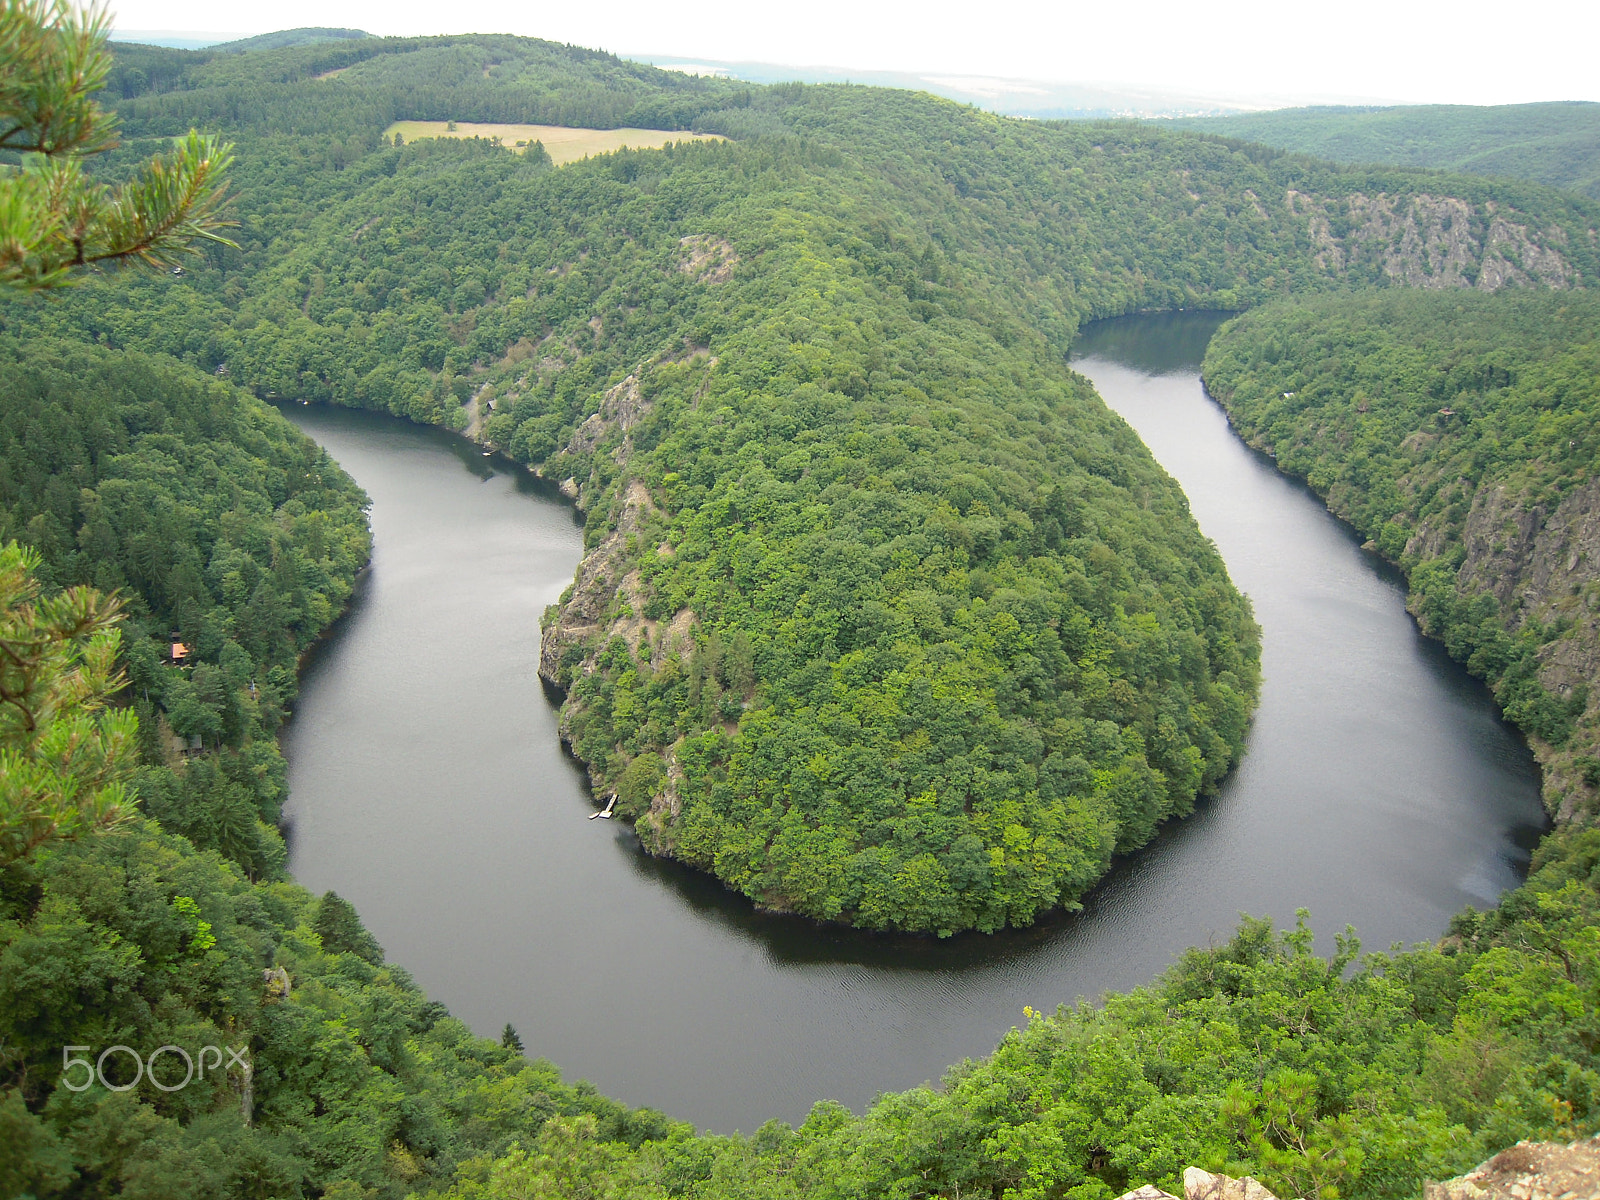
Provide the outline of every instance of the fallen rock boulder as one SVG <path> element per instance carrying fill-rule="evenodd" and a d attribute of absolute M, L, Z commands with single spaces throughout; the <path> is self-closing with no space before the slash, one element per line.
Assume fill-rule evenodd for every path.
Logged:
<path fill-rule="evenodd" d="M 1238 1179 L 1222 1174 L 1214 1174 L 1194 1166 L 1184 1171 L 1184 1200 L 1279 1200 L 1276 1196 L 1257 1180 L 1248 1176 Z M 1126 1193 L 1117 1200 L 1180 1200 L 1151 1183 Z"/>
<path fill-rule="evenodd" d="M 1237 1179 L 1221 1174 L 1214 1174 L 1196 1167 L 1188 1167 L 1184 1173 L 1185 1200 L 1279 1200 L 1276 1196 L 1250 1175 Z"/>

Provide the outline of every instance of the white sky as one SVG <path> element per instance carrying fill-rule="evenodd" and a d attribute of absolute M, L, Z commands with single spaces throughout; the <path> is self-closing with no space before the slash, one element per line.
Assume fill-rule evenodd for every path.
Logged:
<path fill-rule="evenodd" d="M 931 0 L 815 0 L 783 5 L 733 0 L 603 0 L 599 3 L 536 0 L 277 0 L 220 7 L 212 0 L 119 0 L 112 6 L 119 29 L 262 32 L 305 25 L 357 27 L 380 35 L 509 31 L 618 52 L 898 71 L 956 73 L 1069 82 L 1116 82 L 1235 98 L 1380 97 L 1409 102 L 1497 103 L 1600 99 L 1600 4 L 1593 0 L 1348 0 L 1334 5 L 1296 0 L 1225 0 L 1221 3 L 1001 0 L 978 4 Z"/>

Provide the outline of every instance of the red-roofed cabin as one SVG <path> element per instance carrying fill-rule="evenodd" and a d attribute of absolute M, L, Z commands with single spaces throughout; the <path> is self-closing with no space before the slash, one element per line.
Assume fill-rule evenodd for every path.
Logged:
<path fill-rule="evenodd" d="M 184 665 L 191 653 L 191 649 L 184 643 L 174 639 L 171 644 L 171 660 L 174 665 Z"/>

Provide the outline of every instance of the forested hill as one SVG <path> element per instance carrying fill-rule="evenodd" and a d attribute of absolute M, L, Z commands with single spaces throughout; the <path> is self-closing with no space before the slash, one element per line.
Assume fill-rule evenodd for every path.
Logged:
<path fill-rule="evenodd" d="M 214 57 L 162 51 L 181 70 L 120 103 L 131 128 L 162 134 L 195 120 L 238 131 L 241 247 L 182 275 L 123 280 L 6 314 L 9 322 L 177 355 L 262 394 L 356 404 L 468 430 L 566 484 L 589 515 L 592 556 L 548 629 L 546 675 L 571 687 L 564 727 L 602 795 L 615 791 L 653 849 L 703 865 L 762 904 L 875 926 L 949 932 L 1022 923 L 1082 895 L 1116 852 L 1137 846 L 1219 779 L 1236 756 L 1255 691 L 1255 628 L 1175 487 L 1063 361 L 1080 320 L 1142 307 L 1229 306 L 1352 284 L 1573 287 L 1600 277 L 1595 205 L 1527 184 L 1348 170 L 1138 124 L 1058 125 L 1008 120 L 914 93 L 847 87 L 736 89 L 523 38 L 403 41 L 368 39 Z M 482 141 L 385 145 L 381 130 L 396 116 L 550 118 L 550 97 L 610 96 L 616 116 L 672 110 L 735 140 L 616 155 L 562 167 Z"/>
<path fill-rule="evenodd" d="M 1575 102 L 1493 106 L 1435 105 L 1382 108 L 1307 108 L 1211 118 L 1186 119 L 1175 123 L 1204 132 L 1237 138 L 1344 163 L 1381 163 L 1523 179 L 1600 198 L 1600 104 Z"/>
<path fill-rule="evenodd" d="M 215 44 L 205 48 L 213 53 L 220 52 L 243 53 L 264 50 L 280 49 L 288 47 L 330 41 L 364 39 L 374 36 L 362 30 L 336 27 L 301 27 L 242 38 L 232 41 Z"/>
<path fill-rule="evenodd" d="M 690 128 L 702 113 L 748 103 L 749 85 L 661 70 L 601 52 L 509 35 L 410 39 L 359 37 L 265 45 L 263 39 L 194 51 L 121 44 L 106 88 L 129 137 L 150 136 L 195 125 L 224 127 L 230 136 L 295 134 L 331 137 L 349 154 L 370 151 L 387 125 L 400 119 L 540 123 L 594 127 Z"/>
<path fill-rule="evenodd" d="M 1397 292 L 1278 303 L 1252 312 L 1224 327 L 1208 350 L 1204 377 L 1244 438 L 1274 453 L 1281 469 L 1303 477 L 1410 578 L 1410 605 L 1425 629 L 1492 686 L 1505 713 L 1529 735 L 1543 767 L 1546 804 L 1559 821 L 1591 825 L 1600 809 L 1600 480 L 1600 305 L 1593 295 L 1519 294 L 1493 298 Z"/>

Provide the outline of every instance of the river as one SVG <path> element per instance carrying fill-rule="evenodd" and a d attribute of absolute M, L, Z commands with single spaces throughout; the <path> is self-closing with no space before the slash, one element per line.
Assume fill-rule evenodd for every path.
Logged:
<path fill-rule="evenodd" d="M 310 661 L 287 736 L 291 870 L 302 884 L 349 898 L 395 962 L 483 1035 L 514 1023 L 528 1049 L 626 1103 L 652 1106 L 720 1133 L 803 1117 L 813 1100 L 835 1098 L 860 1111 L 877 1093 L 937 1080 L 948 1064 L 987 1053 L 1028 1005 L 1044 1009 L 1147 982 L 1188 946 L 1227 939 L 1243 911 L 1289 923 L 1304 905 L 1324 951 L 1348 921 L 1370 949 L 1437 937 L 1462 905 L 1486 906 L 1518 879 L 1543 823 L 1535 763 L 1480 687 L 1419 633 L 1403 608 L 1403 584 L 1311 495 L 1237 440 L 1198 382 L 1198 360 L 1219 316 L 1187 314 L 1104 321 L 1087 329 L 1074 361 L 1177 479 L 1264 628 L 1262 699 L 1242 762 L 1216 796 L 1116 867 L 1079 912 L 998 937 L 879 937 L 761 912 L 704 875 L 648 858 L 622 824 L 594 820 L 582 773 L 558 745 L 555 711 L 536 677 L 540 613 L 570 583 L 582 544 L 571 508 L 520 469 L 449 434 L 373 414 L 314 406 L 285 408 L 373 497 L 374 562 L 349 613 Z"/>

